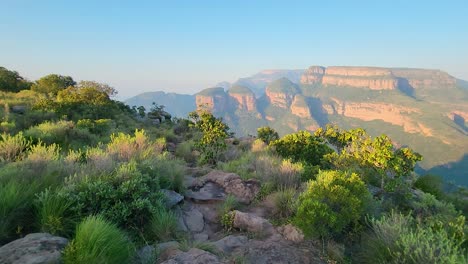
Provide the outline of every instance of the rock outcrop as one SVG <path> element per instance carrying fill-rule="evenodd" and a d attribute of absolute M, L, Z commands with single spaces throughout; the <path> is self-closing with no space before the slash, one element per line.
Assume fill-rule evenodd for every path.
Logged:
<path fill-rule="evenodd" d="M 394 76 L 401 78 L 410 86 L 415 89 L 426 88 L 443 88 L 454 87 L 457 83 L 457 79 L 445 72 L 439 70 L 423 69 L 396 68 L 392 68 L 391 71 Z"/>
<path fill-rule="evenodd" d="M 305 84 L 311 85 L 315 84 L 320 83 L 322 82 L 322 78 L 325 73 L 325 67 L 319 66 L 311 66 L 305 71 L 301 77 L 300 83 Z"/>
<path fill-rule="evenodd" d="M 188 252 L 184 252 L 181 251 L 172 258 L 161 263 L 162 264 L 220 264 L 225 263 L 227 262 L 220 261 L 220 259 L 215 255 L 206 251 L 196 248 L 191 248 Z"/>
<path fill-rule="evenodd" d="M 302 95 L 299 94 L 295 96 L 293 101 L 292 102 L 290 107 L 291 113 L 299 117 L 304 118 L 311 118 L 311 113 L 305 97 Z"/>
<path fill-rule="evenodd" d="M 248 88 L 244 86 L 235 85 L 228 90 L 228 93 L 232 103 L 233 103 L 235 108 L 237 109 L 249 111 L 257 111 L 256 104 L 256 98 L 254 93 Z"/>
<path fill-rule="evenodd" d="M 34 233 L 25 236 L 24 238 L 18 239 L 0 247 L 0 263 L 5 264 L 36 264 L 61 263 L 61 252 L 69 242 L 66 238 L 53 236 L 46 233 Z"/>
<path fill-rule="evenodd" d="M 268 100 L 271 104 L 277 107 L 288 109 L 289 108 L 296 94 L 300 93 L 299 89 L 296 84 L 293 83 L 289 80 L 285 78 L 281 78 L 276 81 L 272 82 L 271 84 L 266 87 L 265 93 Z"/>
<path fill-rule="evenodd" d="M 328 67 L 322 80 L 322 84 L 326 86 L 341 86 L 360 87 L 375 90 L 392 90 L 398 88 L 398 79 L 393 76 L 390 70 L 385 68 L 365 67 Z"/>
<path fill-rule="evenodd" d="M 197 108 L 203 108 L 209 110 L 213 112 L 221 112 L 226 111 L 228 104 L 228 97 L 223 88 L 219 87 L 213 88 L 207 88 L 196 94 L 196 102 Z"/>

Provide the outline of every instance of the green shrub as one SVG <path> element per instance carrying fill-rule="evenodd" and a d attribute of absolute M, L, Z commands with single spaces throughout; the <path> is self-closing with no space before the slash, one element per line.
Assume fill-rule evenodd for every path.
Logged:
<path fill-rule="evenodd" d="M 73 208 L 78 215 L 89 215 L 100 214 L 113 223 L 117 224 L 120 227 L 136 231 L 140 230 L 146 226 L 155 211 L 160 208 L 163 197 L 159 191 L 159 183 L 157 178 L 141 173 L 136 167 L 135 163 L 123 164 L 113 173 L 109 175 L 86 177 L 75 182 L 71 182 L 61 190 L 60 194 L 73 204 Z"/>
<path fill-rule="evenodd" d="M 235 209 L 239 206 L 239 204 L 236 198 L 236 197 L 231 194 L 230 194 L 226 196 L 224 201 L 219 205 L 218 212 L 220 216 L 222 216 Z"/>
<path fill-rule="evenodd" d="M 275 130 L 270 127 L 261 127 L 257 129 L 257 137 L 267 144 L 270 144 L 270 142 L 280 139 L 278 134 Z"/>
<path fill-rule="evenodd" d="M 31 144 L 31 142 L 25 138 L 21 132 L 14 136 L 12 136 L 6 133 L 1 134 L 0 147 L 0 162 L 11 162 L 23 158 L 24 154 Z"/>
<path fill-rule="evenodd" d="M 149 226 L 150 239 L 164 242 L 173 239 L 176 234 L 177 228 L 177 219 L 174 213 L 163 208 L 160 208 L 154 212 L 150 221 Z"/>
<path fill-rule="evenodd" d="M 27 159 L 28 161 L 36 163 L 41 164 L 48 162 L 55 161 L 59 159 L 60 147 L 56 144 L 55 143 L 47 146 L 47 145 L 40 141 L 36 144 L 31 146 L 29 152 L 28 150 Z"/>
<path fill-rule="evenodd" d="M 176 146 L 175 155 L 180 158 L 184 159 L 187 163 L 194 164 L 196 164 L 197 158 L 193 153 L 194 149 L 195 149 L 193 140 L 187 140 L 189 141 L 184 141 L 180 143 Z"/>
<path fill-rule="evenodd" d="M 318 176 L 316 181 L 310 181 L 306 191 L 300 195 L 298 208 L 295 222 L 304 232 L 306 236 L 314 236 L 327 237 L 331 235 L 337 235 L 349 228 L 355 227 L 359 225 L 359 221 L 365 212 L 367 204 L 370 199 L 370 195 L 364 183 L 357 174 L 351 174 L 339 171 L 321 171 Z"/>
<path fill-rule="evenodd" d="M 149 175 L 159 180 L 160 188 L 173 190 L 180 193 L 185 193 L 184 178 L 184 163 L 180 160 L 173 157 L 166 152 L 166 153 L 161 154 L 156 157 L 151 159 L 147 159 L 140 162 L 138 166 L 140 171 Z"/>
<path fill-rule="evenodd" d="M 439 199 L 443 198 L 444 194 L 443 187 L 443 178 L 437 175 L 425 175 L 420 177 L 419 177 L 414 184 L 414 188 L 415 187 L 427 193 L 429 193 L 433 195 L 437 198 Z"/>
<path fill-rule="evenodd" d="M 89 216 L 78 225 L 75 238 L 68 244 L 64 251 L 63 256 L 64 263 L 83 264 L 100 264 L 129 263 L 133 253 L 133 247 L 123 232 L 118 229 L 114 224 L 110 223 L 100 216 Z"/>
<path fill-rule="evenodd" d="M 37 195 L 36 203 L 37 213 L 37 218 L 38 224 L 42 232 L 49 233 L 55 235 L 70 237 L 75 227 L 77 218 L 70 209 L 71 203 L 62 197 L 55 194 L 50 189 L 46 189 L 46 190 Z"/>

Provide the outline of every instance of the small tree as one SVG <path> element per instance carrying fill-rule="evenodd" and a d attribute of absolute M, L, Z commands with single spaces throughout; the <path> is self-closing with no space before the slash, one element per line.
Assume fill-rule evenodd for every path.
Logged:
<path fill-rule="evenodd" d="M 310 181 L 306 191 L 300 195 L 298 210 L 296 215 L 295 222 L 304 232 L 306 236 L 313 236 L 325 238 L 342 233 L 346 228 L 358 225 L 358 222 L 365 212 L 366 207 L 371 197 L 367 187 L 357 174 L 353 173 L 352 174 L 340 171 L 321 171 L 318 175 L 316 181 Z"/>
<path fill-rule="evenodd" d="M 222 150 L 225 150 L 227 146 L 226 145 L 225 140 L 229 135 L 228 131 L 229 127 L 223 122 L 221 118 L 217 118 L 213 116 L 213 114 L 206 110 L 197 110 L 199 111 L 194 111 L 189 114 L 189 117 L 195 125 L 193 126 L 202 132 L 202 137 L 196 140 L 195 145 L 202 155 L 201 158 L 201 162 L 207 164 L 216 165 L 218 157 Z"/>
<path fill-rule="evenodd" d="M 31 89 L 32 90 L 42 93 L 49 94 L 49 93 L 55 95 L 60 91 L 65 89 L 68 87 L 77 85 L 76 84 L 76 82 L 69 76 L 64 76 L 55 74 L 51 74 L 46 76 L 45 76 L 36 81 L 32 86 Z"/>
<path fill-rule="evenodd" d="M 271 127 L 265 126 L 266 127 L 261 127 L 257 129 L 257 137 L 267 144 L 270 144 L 270 142 L 274 141 L 279 139 L 279 136 L 277 132 L 273 129 Z"/>
<path fill-rule="evenodd" d="M 142 118 L 144 118 L 146 115 L 146 110 L 144 106 L 138 106 L 140 107 L 136 108 L 138 112 L 138 115 Z"/>

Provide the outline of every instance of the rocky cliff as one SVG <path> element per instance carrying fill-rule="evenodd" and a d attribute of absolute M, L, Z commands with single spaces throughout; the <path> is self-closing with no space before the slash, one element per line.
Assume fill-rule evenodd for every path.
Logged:
<path fill-rule="evenodd" d="M 319 66 L 311 66 L 305 71 L 301 77 L 300 82 L 303 84 L 307 84 L 311 85 L 315 84 L 320 83 L 322 82 L 322 78 L 325 73 L 325 67 Z"/>
<path fill-rule="evenodd" d="M 252 90 L 244 86 L 237 85 L 233 85 L 228 91 L 229 96 L 234 107 L 237 109 L 249 111 L 257 111 L 256 104 L 256 99 L 255 95 Z"/>
<path fill-rule="evenodd" d="M 309 106 L 307 103 L 306 98 L 302 95 L 299 94 L 295 96 L 294 99 L 291 104 L 290 109 L 291 113 L 299 117 L 304 118 L 311 118 L 311 114 Z"/>
<path fill-rule="evenodd" d="M 197 108 L 205 108 L 213 112 L 223 112 L 227 110 L 228 104 L 228 97 L 223 88 L 219 87 L 213 88 L 207 88 L 196 94 L 196 102 Z"/>
<path fill-rule="evenodd" d="M 268 100 L 272 105 L 282 108 L 286 109 L 290 107 L 295 95 L 300 93 L 298 86 L 286 78 L 282 78 L 273 82 L 266 87 L 265 93 Z"/>

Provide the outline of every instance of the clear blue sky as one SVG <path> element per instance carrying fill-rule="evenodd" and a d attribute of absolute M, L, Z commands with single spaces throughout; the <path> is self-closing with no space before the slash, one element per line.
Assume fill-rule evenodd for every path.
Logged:
<path fill-rule="evenodd" d="M 18 71 L 29 79 L 33 80 L 50 73 L 70 75 L 77 80 L 85 79 L 106 82 L 117 88 L 123 98 L 145 91 L 159 90 L 192 93 L 221 81 L 232 81 L 255 73 L 263 69 L 299 69 L 314 65 L 350 65 L 414 67 L 442 69 L 459 78 L 468 79 L 468 1 L 433 0 L 419 1 L 293 1 L 175 1 L 89 1 L 85 0 L 73 1 L 0 0 L 0 65 Z"/>

